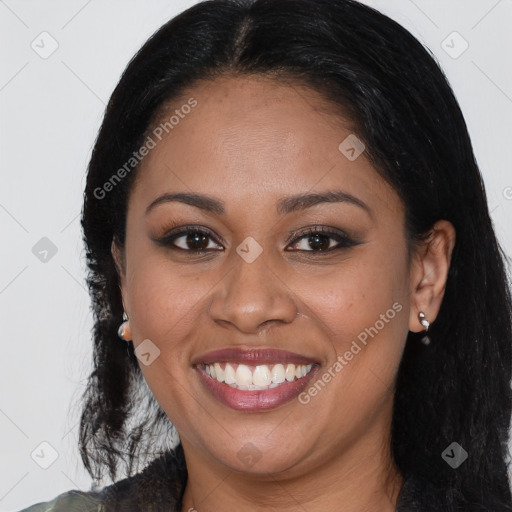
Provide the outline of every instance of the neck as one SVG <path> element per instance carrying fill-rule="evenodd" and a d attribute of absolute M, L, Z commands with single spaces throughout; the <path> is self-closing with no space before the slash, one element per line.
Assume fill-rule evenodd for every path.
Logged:
<path fill-rule="evenodd" d="M 364 512 L 376 510 L 380 512 L 394 512 L 403 479 L 392 462 L 389 447 L 389 439 L 369 439 L 365 437 L 352 444 L 348 450 L 330 455 L 324 455 L 319 462 L 311 464 L 305 463 L 302 470 L 293 474 L 286 472 L 262 474 L 252 474 L 235 472 L 225 465 L 207 463 L 201 453 L 195 451 L 193 446 L 184 443 L 188 472 L 188 480 L 183 500 L 182 512 L 212 512 L 220 510 L 242 510 L 250 512 L 262 512 L 270 509 L 279 512 L 291 512 L 301 508 L 313 512 L 339 511 L 341 503 L 344 512 Z"/>

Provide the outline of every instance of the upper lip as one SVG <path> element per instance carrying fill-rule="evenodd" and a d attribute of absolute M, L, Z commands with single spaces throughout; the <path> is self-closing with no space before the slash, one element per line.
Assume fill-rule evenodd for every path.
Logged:
<path fill-rule="evenodd" d="M 252 365 L 260 365 L 276 363 L 309 364 L 313 364 L 317 362 L 315 359 L 299 354 L 283 350 L 270 348 L 225 348 L 205 353 L 194 358 L 192 362 L 193 365 L 202 364 L 209 364 L 219 362 L 229 362 Z"/>

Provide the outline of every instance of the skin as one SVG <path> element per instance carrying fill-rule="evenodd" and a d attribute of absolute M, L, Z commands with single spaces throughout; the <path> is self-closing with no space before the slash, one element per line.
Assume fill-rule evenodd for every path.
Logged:
<path fill-rule="evenodd" d="M 194 97 L 199 105 L 144 158 L 129 199 L 125 248 L 113 244 L 113 255 L 119 267 L 123 303 L 130 318 L 131 337 L 135 347 L 148 338 L 160 349 L 160 355 L 150 366 L 140 365 L 148 385 L 178 431 L 184 448 L 189 476 L 182 511 L 214 512 L 219 510 L 334 511 L 358 512 L 394 510 L 402 480 L 389 454 L 394 382 L 408 332 L 424 330 L 417 316 L 422 310 L 430 322 L 435 321 L 443 296 L 456 232 L 448 221 L 437 222 L 428 241 L 408 252 L 405 234 L 405 212 L 400 198 L 362 155 L 351 162 L 337 148 L 351 132 L 348 122 L 327 112 L 328 106 L 314 90 L 259 78 L 225 77 L 196 85 L 185 98 Z M 321 364 L 320 377 L 367 327 L 373 326 L 396 302 L 403 307 L 322 390 L 305 405 L 295 399 L 276 408 L 260 412 L 238 412 L 218 402 L 201 382 L 191 360 L 207 351 L 230 347 L 273 347 L 312 357 Z M 369 210 L 348 202 L 324 203 L 287 214 L 277 213 L 276 202 L 285 196 L 340 189 L 365 203 Z M 163 236 L 173 220 L 177 226 L 201 226 L 213 235 L 201 244 L 210 251 L 202 255 L 162 246 L 153 240 Z M 325 253 L 299 232 L 292 241 L 289 234 L 312 225 L 332 227 L 345 232 L 359 244 Z M 217 214 L 175 201 L 162 203 L 145 213 L 148 206 L 163 193 L 191 192 L 213 196 L 224 203 L 225 214 Z M 249 236 L 257 241 L 264 251 L 252 264 L 241 258 L 235 249 Z M 244 446 L 260 460 L 251 465 L 236 455 Z M 195 248 L 184 236 L 174 241 L 181 247 Z M 334 247 L 339 241 L 324 236 L 320 241 Z"/>

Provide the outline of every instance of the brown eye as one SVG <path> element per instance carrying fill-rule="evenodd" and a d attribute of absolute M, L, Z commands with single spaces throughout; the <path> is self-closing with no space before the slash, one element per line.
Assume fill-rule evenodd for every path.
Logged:
<path fill-rule="evenodd" d="M 223 250 L 217 248 L 220 246 L 214 241 L 212 235 L 207 231 L 197 228 L 188 228 L 165 236 L 157 241 L 160 245 L 180 250 L 191 252 L 203 252 L 213 250 Z"/>
<path fill-rule="evenodd" d="M 349 236 L 342 232 L 335 232 L 322 227 L 317 228 L 311 228 L 297 237 L 291 246 L 300 251 L 313 252 L 329 252 L 344 248 L 348 248 L 359 244 L 353 240 Z"/>
<path fill-rule="evenodd" d="M 328 236 L 319 234 L 315 234 L 313 235 L 309 235 L 306 239 L 308 243 L 312 250 L 316 250 L 323 251 L 328 250 L 331 246 L 332 238 Z"/>
<path fill-rule="evenodd" d="M 208 248 L 208 241 L 209 235 L 201 233 L 190 233 L 184 236 L 184 242 L 185 248 L 192 250 L 204 250 Z"/>

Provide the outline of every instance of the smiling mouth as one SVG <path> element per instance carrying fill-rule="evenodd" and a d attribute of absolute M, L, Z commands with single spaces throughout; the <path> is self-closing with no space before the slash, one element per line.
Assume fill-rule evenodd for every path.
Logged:
<path fill-rule="evenodd" d="M 320 370 L 321 363 L 310 357 L 296 353 L 269 347 L 229 347 L 199 355 L 192 360 L 192 366 L 197 372 L 201 381 L 210 394 L 223 404 L 232 409 L 256 412 L 274 409 L 292 400 L 299 395 Z"/>
<path fill-rule="evenodd" d="M 314 365 L 310 364 L 279 363 L 272 365 L 256 365 L 256 366 L 230 362 L 217 362 L 202 365 L 204 372 L 212 379 L 236 389 L 244 391 L 262 391 L 276 388 L 286 383 L 294 382 L 307 376 L 311 371 Z"/>

